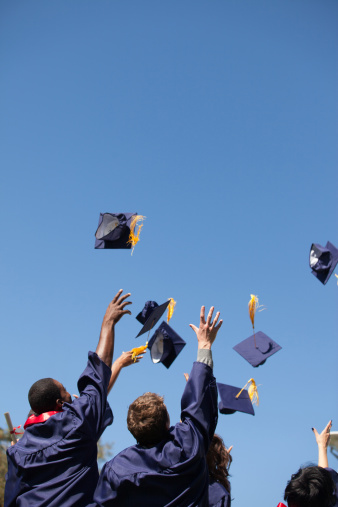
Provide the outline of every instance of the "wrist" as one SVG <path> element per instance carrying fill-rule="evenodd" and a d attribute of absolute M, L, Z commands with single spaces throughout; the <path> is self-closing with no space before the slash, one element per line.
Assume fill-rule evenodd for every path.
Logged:
<path fill-rule="evenodd" d="M 116 322 L 116 320 L 115 319 L 110 317 L 111 318 L 104 318 L 103 320 L 102 327 L 105 327 L 110 328 L 115 326 Z"/>
<path fill-rule="evenodd" d="M 123 367 L 123 360 L 121 356 L 117 358 L 114 362 L 115 368 L 121 370 Z"/>
<path fill-rule="evenodd" d="M 200 342 L 198 343 L 198 347 L 199 351 L 201 349 L 206 349 L 211 350 L 211 344 L 206 342 Z"/>

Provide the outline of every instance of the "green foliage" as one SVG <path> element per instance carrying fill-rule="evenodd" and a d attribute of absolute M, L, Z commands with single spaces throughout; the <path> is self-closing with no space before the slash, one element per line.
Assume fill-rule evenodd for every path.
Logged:
<path fill-rule="evenodd" d="M 100 470 L 101 469 L 105 462 L 109 460 L 112 457 L 113 453 L 112 448 L 113 450 L 114 443 L 108 443 L 102 444 L 100 439 L 98 442 L 98 453 L 97 458 L 99 466 Z"/>

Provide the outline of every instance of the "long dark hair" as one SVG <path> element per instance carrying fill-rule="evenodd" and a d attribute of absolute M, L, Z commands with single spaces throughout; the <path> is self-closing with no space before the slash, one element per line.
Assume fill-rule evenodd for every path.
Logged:
<path fill-rule="evenodd" d="M 227 452 L 226 448 L 222 439 L 219 435 L 215 434 L 210 444 L 206 457 L 208 467 L 209 471 L 209 477 L 213 480 L 218 482 L 222 484 L 230 494 L 230 484 L 228 478 L 229 474 L 229 470 L 232 459 L 231 455 Z"/>

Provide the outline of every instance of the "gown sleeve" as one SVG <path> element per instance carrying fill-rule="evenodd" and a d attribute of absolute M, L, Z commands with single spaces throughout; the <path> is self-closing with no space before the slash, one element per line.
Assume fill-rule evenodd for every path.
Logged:
<path fill-rule="evenodd" d="M 181 420 L 183 424 L 186 419 L 190 419 L 197 427 L 203 438 L 206 452 L 216 429 L 218 419 L 217 396 L 217 389 L 216 380 L 213 375 L 212 369 L 206 364 L 199 362 L 194 362 L 193 367 L 184 391 L 181 401 Z"/>
<path fill-rule="evenodd" d="M 80 394 L 79 398 L 74 400 L 71 404 L 67 405 L 71 411 L 75 413 L 82 422 L 81 428 L 85 433 L 90 432 L 91 436 L 97 441 L 102 434 L 105 428 L 113 422 L 113 415 L 107 399 L 107 391 L 111 375 L 111 370 L 99 357 L 96 353 L 89 352 L 87 365 L 84 371 L 78 381 L 78 389 Z"/>

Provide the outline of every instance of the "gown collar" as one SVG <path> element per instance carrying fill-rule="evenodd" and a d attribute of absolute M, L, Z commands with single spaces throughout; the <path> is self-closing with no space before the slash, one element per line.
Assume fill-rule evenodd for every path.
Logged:
<path fill-rule="evenodd" d="M 60 412 L 62 412 L 62 410 L 58 410 L 56 411 L 51 411 L 47 412 L 37 415 L 31 415 L 26 421 L 24 425 L 24 429 L 31 425 L 39 423 L 42 423 L 48 420 L 51 416 L 56 414 Z"/>

